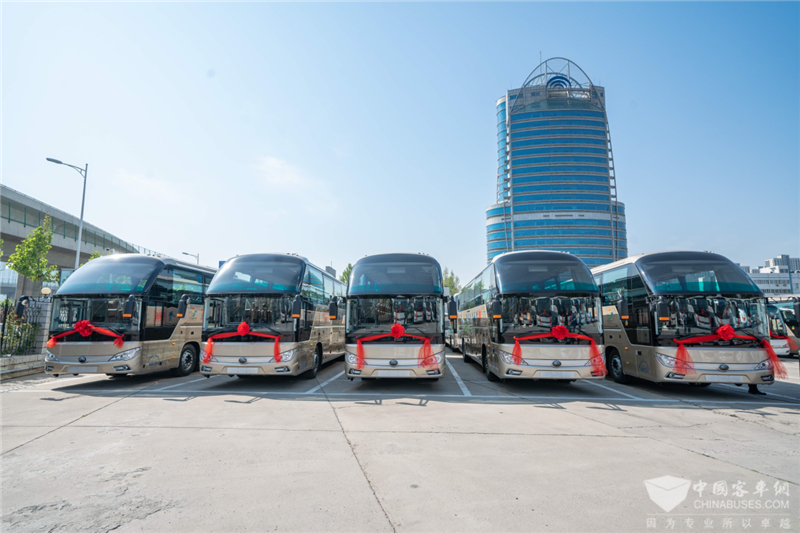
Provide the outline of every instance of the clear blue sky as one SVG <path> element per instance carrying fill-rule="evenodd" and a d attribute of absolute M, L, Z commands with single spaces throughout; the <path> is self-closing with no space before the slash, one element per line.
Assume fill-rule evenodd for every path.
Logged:
<path fill-rule="evenodd" d="M 800 5 L 793 3 L 399 4 L 4 4 L 2 16 L 2 179 L 5 184 L 72 213 L 80 212 L 80 178 L 73 171 L 44 162 L 47 156 L 89 166 L 86 219 L 124 239 L 172 255 L 199 251 L 207 265 L 243 252 L 297 251 L 319 264 L 341 268 L 366 254 L 393 251 L 428 252 L 467 281 L 485 265 L 485 208 L 494 201 L 496 170 L 495 100 L 509 88 L 518 86 L 543 57 L 565 56 L 579 64 L 597 84 L 605 85 L 621 201 L 626 202 L 630 253 L 677 248 L 714 250 L 753 267 L 779 252 L 800 255 L 800 67 Z"/>

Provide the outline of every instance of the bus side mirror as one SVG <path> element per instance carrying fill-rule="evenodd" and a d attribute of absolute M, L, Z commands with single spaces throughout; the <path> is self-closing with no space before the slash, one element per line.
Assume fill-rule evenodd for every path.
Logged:
<path fill-rule="evenodd" d="M 492 319 L 502 319 L 502 303 L 498 296 L 492 302 L 491 307 L 491 311 Z"/>
<path fill-rule="evenodd" d="M 292 318 L 300 319 L 301 315 L 302 307 L 302 303 L 300 295 L 296 295 L 294 300 L 292 304 Z"/>
<path fill-rule="evenodd" d="M 617 307 L 619 312 L 620 318 L 623 320 L 629 320 L 629 312 L 627 300 L 622 296 L 617 303 Z"/>
<path fill-rule="evenodd" d="M 456 321 L 457 317 L 457 305 L 455 301 L 454 300 L 450 300 L 447 305 L 448 305 L 448 315 L 451 322 L 452 322 Z"/>
<path fill-rule="evenodd" d="M 29 303 L 29 296 L 23 296 L 18 299 L 15 311 L 15 318 L 19 318 L 23 316 L 25 312 L 25 310 Z"/>
<path fill-rule="evenodd" d="M 135 297 L 131 294 L 126 301 L 124 305 L 123 312 L 123 318 L 131 318 L 134 312 L 135 308 Z M 180 311 L 180 305 L 179 307 L 179 313 Z M 178 315 L 181 316 L 183 315 Z"/>
<path fill-rule="evenodd" d="M 188 301 L 188 295 L 184 294 L 181 298 L 179 302 L 177 314 L 177 317 L 180 318 L 184 317 L 186 312 Z"/>
<path fill-rule="evenodd" d="M 670 312 L 669 305 L 663 300 L 659 300 L 656 304 L 656 309 L 659 322 L 668 322 L 670 319 Z"/>
<path fill-rule="evenodd" d="M 329 305 L 329 319 L 331 320 L 335 320 L 338 316 L 338 303 L 336 299 L 336 297 L 332 297 L 330 302 Z"/>
<path fill-rule="evenodd" d="M 795 319 L 800 319 L 800 300 L 795 300 L 793 303 L 793 309 L 795 317 Z"/>

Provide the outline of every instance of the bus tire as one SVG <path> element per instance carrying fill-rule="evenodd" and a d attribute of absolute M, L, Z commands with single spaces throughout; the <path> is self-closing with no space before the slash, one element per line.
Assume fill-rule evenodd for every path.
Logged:
<path fill-rule="evenodd" d="M 318 345 L 314 352 L 314 357 L 312 365 L 312 368 L 301 374 L 302 379 L 315 379 L 320 368 L 322 363 L 322 359 L 321 350 Z"/>
<path fill-rule="evenodd" d="M 615 382 L 621 384 L 627 384 L 631 382 L 632 378 L 624 373 L 621 358 L 618 352 L 614 349 L 611 349 L 609 356 L 608 365 L 609 373 Z"/>
<path fill-rule="evenodd" d="M 196 348 L 192 344 L 187 344 L 182 349 L 177 368 L 172 369 L 173 374 L 179 377 L 184 377 L 189 375 L 196 369 L 198 356 Z"/>
<path fill-rule="evenodd" d="M 483 370 L 486 374 L 488 381 L 493 382 L 499 382 L 503 380 L 492 372 L 488 366 L 488 357 L 484 351 L 482 358 L 482 364 Z"/>

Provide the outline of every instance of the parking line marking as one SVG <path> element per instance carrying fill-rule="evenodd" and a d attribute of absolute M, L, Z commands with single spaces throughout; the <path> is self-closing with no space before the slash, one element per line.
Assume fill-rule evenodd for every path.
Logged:
<path fill-rule="evenodd" d="M 304 392 L 300 394 L 311 394 L 327 385 L 328 384 L 334 381 L 345 374 L 345 371 L 341 371 L 340 373 L 322 383 L 321 383 L 309 390 Z"/>
<path fill-rule="evenodd" d="M 455 379 L 464 396 L 472 397 L 472 393 L 468 390 L 464 383 L 455 369 L 449 362 L 445 362 L 448 369 L 449 368 Z"/>
<path fill-rule="evenodd" d="M 767 395 L 784 398 L 792 400 L 796 402 L 800 402 L 800 398 L 782 395 L 770 392 L 768 392 Z M 749 393 L 739 388 L 734 385 L 722 384 L 728 388 L 742 394 L 749 394 Z"/>
<path fill-rule="evenodd" d="M 620 391 L 616 390 L 610 387 L 597 383 L 592 380 L 584 380 L 585 382 L 602 388 L 615 393 L 620 394 L 629 398 L 637 400 L 643 400 L 645 399 Z"/>
<path fill-rule="evenodd" d="M 161 391 L 165 390 L 170 389 L 184 385 L 186 385 L 197 382 L 202 381 L 209 379 L 210 378 L 201 378 L 194 380 L 186 382 L 183 382 L 165 387 L 157 389 L 152 389 L 150 390 L 157 391 Z M 212 378 L 215 376 L 211 376 Z"/>

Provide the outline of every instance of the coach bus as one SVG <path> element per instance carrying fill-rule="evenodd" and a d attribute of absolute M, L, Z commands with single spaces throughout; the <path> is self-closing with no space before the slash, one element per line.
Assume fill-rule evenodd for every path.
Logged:
<path fill-rule="evenodd" d="M 138 375 L 167 370 L 184 377 L 197 369 L 202 330 L 203 297 L 215 270 L 164 258 L 135 254 L 117 254 L 94 259 L 79 268 L 61 285 L 53 299 L 50 333 L 45 355 L 45 371 L 49 374 L 105 374 L 111 377 L 119 377 L 130 374 Z"/>
<path fill-rule="evenodd" d="M 677 251 L 643 254 L 594 268 L 592 272 L 602 293 L 606 356 L 611 376 L 617 383 L 628 383 L 634 377 L 656 382 L 689 383 L 704 386 L 713 383 L 728 383 L 753 385 L 772 384 L 776 376 L 783 377 L 785 371 L 769 343 L 769 322 L 764 294 L 739 267 L 723 256 L 709 252 Z"/>
<path fill-rule="evenodd" d="M 603 358 L 602 326 L 599 292 L 589 269 L 579 258 L 567 253 L 550 251 L 519 251 L 499 255 L 477 276 L 463 288 L 460 294 L 457 327 L 464 361 L 475 361 L 481 366 L 489 381 L 512 379 L 558 380 L 564 382 L 572 382 L 578 379 L 601 379 L 606 373 Z"/>
<path fill-rule="evenodd" d="M 456 324 L 457 314 L 455 313 L 451 316 L 450 316 L 447 308 L 445 312 L 448 316 L 445 317 L 445 344 L 455 351 L 457 351 L 460 346 L 460 341 L 458 336 Z M 447 298 L 447 307 L 457 310 L 458 306 L 459 293 Z"/>
<path fill-rule="evenodd" d="M 354 264 L 351 274 L 347 294 L 345 371 L 348 379 L 403 378 L 416 378 L 436 381 L 445 374 L 444 343 L 445 300 L 441 267 L 435 259 L 423 254 L 392 253 L 364 257 Z"/>
<path fill-rule="evenodd" d="M 783 355 L 791 357 L 800 355 L 799 351 L 800 340 L 798 326 L 797 313 L 800 312 L 800 302 L 795 299 L 789 298 L 771 297 L 767 306 L 767 311 L 770 318 L 770 335 L 773 347 L 778 355 Z"/>
<path fill-rule="evenodd" d="M 338 301 L 345 295 L 345 285 L 327 271 L 312 264 L 306 258 L 293 254 L 263 253 L 237 256 L 225 262 L 212 280 L 208 289 L 203 324 L 203 347 L 200 370 L 206 377 L 216 374 L 244 377 L 271 375 L 296 376 L 313 380 L 323 363 L 342 356 L 344 349 L 344 319 L 338 312 Z"/>

